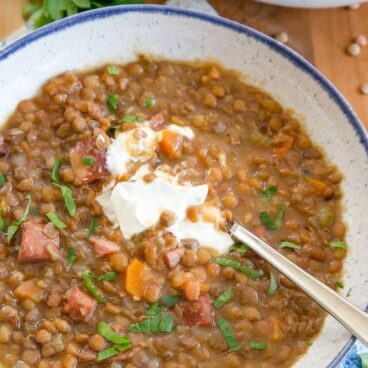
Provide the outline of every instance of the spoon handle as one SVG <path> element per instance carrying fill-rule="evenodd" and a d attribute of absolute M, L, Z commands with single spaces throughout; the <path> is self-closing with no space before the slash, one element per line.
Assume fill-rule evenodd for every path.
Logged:
<path fill-rule="evenodd" d="M 233 237 L 246 244 L 260 256 L 276 268 L 325 309 L 330 314 L 349 330 L 355 336 L 368 346 L 368 315 L 349 302 L 333 290 L 306 272 L 252 233 L 235 222 L 230 229 L 230 233 Z"/>

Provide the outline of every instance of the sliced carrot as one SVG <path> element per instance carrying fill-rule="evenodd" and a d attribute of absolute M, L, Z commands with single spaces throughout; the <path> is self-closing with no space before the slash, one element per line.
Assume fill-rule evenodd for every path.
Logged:
<path fill-rule="evenodd" d="M 164 154 L 169 158 L 172 159 L 181 157 L 183 137 L 173 132 L 168 130 L 164 130 L 162 134 L 162 139 L 160 143 L 160 151 Z"/>
<path fill-rule="evenodd" d="M 316 179 L 312 178 L 306 178 L 307 182 L 314 190 L 317 194 L 321 194 L 323 191 L 327 186 L 327 184 L 326 183 Z"/>
<path fill-rule="evenodd" d="M 282 341 L 285 337 L 281 327 L 282 323 L 280 320 L 275 317 L 271 316 L 273 317 L 270 317 L 270 322 L 272 330 L 272 332 L 271 336 L 272 340 L 278 342 L 278 341 Z"/>
<path fill-rule="evenodd" d="M 145 264 L 141 262 L 137 259 L 135 259 L 127 266 L 126 277 L 126 290 L 131 294 L 139 298 L 142 296 L 145 286 L 145 276 L 146 268 Z"/>
<path fill-rule="evenodd" d="M 14 294 L 17 298 L 24 299 L 29 299 L 36 303 L 37 303 L 41 300 L 44 293 L 44 289 L 43 289 L 36 284 L 36 280 L 35 279 L 31 279 L 24 282 L 20 285 L 14 290 Z"/>
<path fill-rule="evenodd" d="M 274 149 L 274 153 L 278 155 L 282 155 L 290 151 L 293 146 L 294 141 L 294 137 L 290 136 L 285 136 L 285 139 Z"/>

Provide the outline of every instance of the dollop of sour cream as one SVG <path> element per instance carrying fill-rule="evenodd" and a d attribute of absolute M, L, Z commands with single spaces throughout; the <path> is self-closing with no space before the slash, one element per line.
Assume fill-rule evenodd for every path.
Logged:
<path fill-rule="evenodd" d="M 193 238 L 198 240 L 200 245 L 214 248 L 220 253 L 225 252 L 233 243 L 231 237 L 219 227 L 223 220 L 219 210 L 215 207 L 207 204 L 206 199 L 208 192 L 208 184 L 193 186 L 189 183 L 179 184 L 177 176 L 159 170 L 151 171 L 147 163 L 154 157 L 163 133 L 166 129 L 186 137 L 190 140 L 194 139 L 194 133 L 190 128 L 171 125 L 160 131 L 155 131 L 145 124 L 135 129 L 120 133 L 107 149 L 107 166 L 110 172 L 116 177 L 120 177 L 127 173 L 131 163 L 141 162 L 142 166 L 137 171 L 129 180 L 110 184 L 96 199 L 101 206 L 104 213 L 111 223 L 119 227 L 125 238 L 130 239 L 135 235 L 157 225 L 164 210 L 170 211 L 176 215 L 176 222 L 166 230 L 172 232 L 178 240 Z M 192 222 L 186 218 L 187 209 L 193 206 L 203 206 L 198 222 Z M 146 182 L 143 177 L 148 173 L 152 173 L 156 176 L 150 182 Z"/>

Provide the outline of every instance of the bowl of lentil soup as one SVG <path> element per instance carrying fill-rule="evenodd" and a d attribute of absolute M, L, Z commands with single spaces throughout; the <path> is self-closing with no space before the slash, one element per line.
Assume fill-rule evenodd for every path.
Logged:
<path fill-rule="evenodd" d="M 286 47 L 253 30 L 229 21 L 185 10 L 148 6 L 111 8 L 85 13 L 46 26 L 0 51 L 0 116 L 4 124 L 1 134 L 1 234 L 0 361 L 4 367 L 248 367 L 337 367 L 340 352 L 351 336 L 333 320 L 325 317 L 319 307 L 244 246 L 232 245 L 221 225 L 233 216 L 290 258 L 332 287 L 342 289 L 361 309 L 368 303 L 364 292 L 368 278 L 365 253 L 367 198 L 367 134 L 350 106 L 329 82 L 305 60 Z M 128 142 L 131 158 L 122 161 L 124 141 Z M 165 202 L 165 211 L 157 210 Z M 342 260 L 345 274 L 342 282 Z"/>

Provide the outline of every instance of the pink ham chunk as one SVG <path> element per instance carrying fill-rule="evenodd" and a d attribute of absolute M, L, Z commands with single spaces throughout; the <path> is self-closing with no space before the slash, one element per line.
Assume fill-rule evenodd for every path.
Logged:
<path fill-rule="evenodd" d="M 92 316 L 94 312 L 97 305 L 97 301 L 90 296 L 80 290 L 77 285 L 75 286 L 67 292 L 63 312 L 69 314 L 71 318 L 75 321 L 80 322 L 87 322 Z"/>
<path fill-rule="evenodd" d="M 22 230 L 21 243 L 17 261 L 23 264 L 50 261 L 59 259 L 59 235 L 51 239 L 44 230 L 45 225 L 28 221 L 22 224 Z"/>
<path fill-rule="evenodd" d="M 116 253 L 120 250 L 120 247 L 116 244 L 110 241 L 92 236 L 88 240 L 93 244 L 95 252 L 96 257 L 99 258 L 110 255 Z"/>
<path fill-rule="evenodd" d="M 183 314 L 188 326 L 192 327 L 193 326 L 209 326 L 213 325 L 213 314 L 211 301 L 209 296 L 206 294 L 199 297 L 197 301 L 184 302 Z"/>
<path fill-rule="evenodd" d="M 75 147 L 71 149 L 70 154 L 70 159 L 72 168 L 77 178 L 82 184 L 86 184 L 94 182 L 104 177 L 108 174 L 106 167 L 106 154 L 104 150 L 99 150 L 96 146 L 96 137 L 87 137 L 77 143 Z M 94 161 L 90 166 L 86 165 L 82 160 L 87 157 L 90 158 Z"/>
<path fill-rule="evenodd" d="M 168 250 L 164 252 L 163 257 L 164 262 L 167 267 L 171 269 L 175 267 L 180 262 L 181 258 L 184 254 L 184 248 L 175 248 L 177 249 Z"/>

